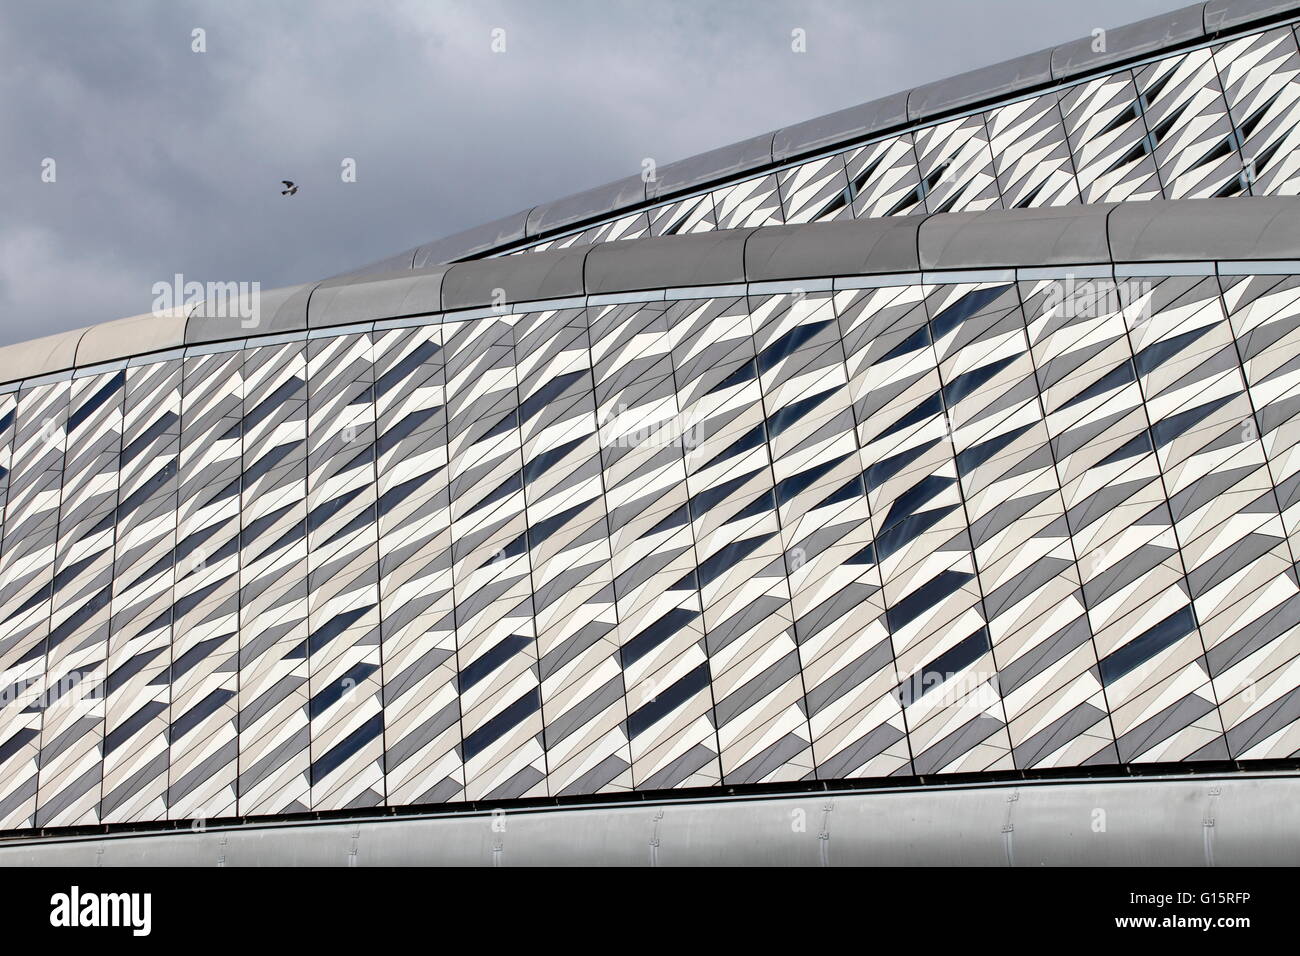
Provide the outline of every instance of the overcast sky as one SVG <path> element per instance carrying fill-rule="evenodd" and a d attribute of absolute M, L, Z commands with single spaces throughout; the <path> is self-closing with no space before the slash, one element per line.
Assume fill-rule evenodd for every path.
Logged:
<path fill-rule="evenodd" d="M 640 171 L 643 157 L 665 163 L 795 122 L 1171 9 L 1171 0 L 853 0 L 814 2 L 539 0 L 494 3 L 421 0 L 336 2 L 0 0 L 0 345 L 150 310 L 158 281 L 259 281 L 265 289 L 337 274 L 429 240 Z M 356 183 L 341 181 L 343 159 L 356 160 Z M 807 52 L 791 51 L 793 29 L 805 30 Z M 300 184 L 297 196 L 279 195 L 281 178 Z M 203 29 L 207 52 L 192 52 L 194 29 Z M 492 52 L 493 30 L 504 30 L 505 53 Z M 55 182 L 42 182 L 44 160 L 54 159 Z"/>

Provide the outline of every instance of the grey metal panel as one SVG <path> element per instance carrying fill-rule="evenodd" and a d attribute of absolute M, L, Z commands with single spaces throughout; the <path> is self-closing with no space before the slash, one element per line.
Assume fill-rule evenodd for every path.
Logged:
<path fill-rule="evenodd" d="M 864 865 L 1117 866 L 1295 865 L 1300 862 L 1300 780 L 1295 775 L 1234 775 L 1131 779 L 807 794 L 797 796 L 458 814 L 437 817 L 170 832 L 165 834 L 7 843 L 0 847 L 0 866 L 271 865 L 364 866 L 425 865 L 532 866 L 540 865 L 683 866 L 721 865 L 856 866 Z"/>
<path fill-rule="evenodd" d="M 1048 49 L 961 74 L 957 76 L 915 88 L 910 92 L 907 102 L 908 120 L 917 121 L 979 102 L 1048 83 L 1052 80 L 1052 50 Z"/>
<path fill-rule="evenodd" d="M 442 281 L 442 303 L 445 310 L 495 305 L 499 302 L 513 303 L 584 295 L 583 264 L 591 246 L 583 246 L 480 261 L 459 263 L 450 267 Z"/>
<path fill-rule="evenodd" d="M 1094 204 L 1016 210 L 952 213 L 928 216 L 920 228 L 920 263 L 923 270 L 1103 263 L 1110 262 L 1107 243 L 1106 218 L 1114 204 Z"/>
<path fill-rule="evenodd" d="M 1126 25 L 1104 29 L 1104 49 L 1094 50 L 1099 38 L 1090 36 L 1056 47 L 1051 58 L 1052 76 L 1057 79 L 1073 77 L 1109 64 L 1151 53 L 1179 44 L 1196 40 L 1206 35 L 1202 3 Z"/>
<path fill-rule="evenodd" d="M 1204 6 L 1204 26 L 1207 35 L 1212 35 L 1224 30 L 1261 20 L 1290 13 L 1300 13 L 1300 2 L 1296 0 L 1210 0 Z"/>
<path fill-rule="evenodd" d="M 420 246 L 415 252 L 412 267 L 418 269 L 449 263 L 495 250 L 500 247 L 517 242 L 525 238 L 527 221 L 532 208 L 503 218 Z"/>
<path fill-rule="evenodd" d="M 9 382 L 72 368 L 75 364 L 78 344 L 86 329 L 77 329 L 23 342 L 17 343 L 0 348 L 0 381 Z"/>
<path fill-rule="evenodd" d="M 1258 791 L 1259 780 L 1178 784 L 1141 781 L 1131 788 L 1122 783 L 1101 782 L 1071 786 L 1067 801 L 1051 788 L 1019 787 L 1008 822 L 1011 826 L 1006 847 L 1007 864 L 1023 866 L 1143 866 L 1147 865 L 1206 866 L 1204 828 L 1210 803 L 1209 791 L 1215 783 L 1230 794 L 1243 785 L 1253 788 L 1248 799 L 1235 801 L 1237 814 L 1284 794 L 1289 787 L 1280 780 Z M 1244 834 L 1237 847 L 1262 863 L 1278 861 L 1263 832 Z M 1148 815 L 1159 820 L 1144 821 L 1139 818 Z"/>
<path fill-rule="evenodd" d="M 908 121 L 907 109 L 908 91 L 903 91 L 874 101 L 851 107 L 778 130 L 774 135 L 772 150 L 772 160 L 779 162 L 798 155 L 832 147 L 904 124 Z"/>
<path fill-rule="evenodd" d="M 1215 259 L 1286 259 L 1300 257 L 1300 216 L 1296 199 L 1285 197 L 1240 197 L 1228 199 L 1161 201 L 1119 204 L 1112 212 L 1108 225 L 1110 248 L 1115 262 L 1158 262 Z"/>
<path fill-rule="evenodd" d="M 823 224 L 814 231 L 798 226 L 772 226 L 755 231 L 745 248 L 745 269 L 747 278 L 752 282 L 815 277 L 910 272 L 919 270 L 917 234 L 923 220 L 920 216 L 840 221 Z"/>
<path fill-rule="evenodd" d="M 406 270 L 413 268 L 414 259 L 419 247 L 413 248 L 351 271 L 331 277 L 331 281 L 335 279 L 341 280 L 388 273 Z"/>
<path fill-rule="evenodd" d="M 646 184 L 639 176 L 632 176 L 543 205 L 534 208 L 527 217 L 526 232 L 529 237 L 536 236 L 544 232 L 614 213 L 645 201 Z"/>
<path fill-rule="evenodd" d="M 441 266 L 435 268 L 343 280 L 331 280 L 321 284 L 310 298 L 307 320 L 310 329 L 405 316 L 432 313 L 441 311 L 441 292 L 443 277 L 449 267 Z"/>
<path fill-rule="evenodd" d="M 238 316 L 210 316 L 206 314 L 208 303 L 199 303 L 187 321 L 184 342 L 189 344 L 307 329 L 307 305 L 312 292 L 318 283 L 311 283 L 282 288 L 260 293 L 257 315 L 251 319 Z"/>
<path fill-rule="evenodd" d="M 81 338 L 76 352 L 75 365 L 84 366 L 182 346 L 185 342 L 186 316 L 191 309 L 185 307 L 178 310 L 174 309 L 160 315 L 146 314 L 111 321 L 89 327 Z"/>
<path fill-rule="evenodd" d="M 504 813 L 493 820 L 481 817 L 473 822 L 447 818 L 429 821 L 425 847 L 445 844 L 453 850 L 446 863 L 463 866 L 547 866 L 554 860 L 573 860 L 575 855 L 566 843 L 576 838 L 593 857 L 600 859 L 608 866 L 644 866 L 649 864 L 652 851 L 650 844 L 655 830 L 655 808 L 620 808 L 602 816 L 598 826 L 586 828 L 584 835 L 576 835 L 572 826 L 556 826 L 557 818 L 553 812 L 535 813 Z M 376 838 L 365 847 L 375 855 L 365 865 L 410 859 L 410 851 L 397 833 L 376 834 Z"/>
<path fill-rule="evenodd" d="M 709 184 L 771 163 L 774 133 L 765 134 L 659 167 L 655 179 L 646 185 L 646 198 L 649 200 Z"/>
<path fill-rule="evenodd" d="M 745 282 L 744 249 L 746 240 L 756 229 L 715 231 L 684 236 L 659 237 L 635 241 L 597 244 L 591 247 L 586 264 L 586 285 L 588 294 Z"/>

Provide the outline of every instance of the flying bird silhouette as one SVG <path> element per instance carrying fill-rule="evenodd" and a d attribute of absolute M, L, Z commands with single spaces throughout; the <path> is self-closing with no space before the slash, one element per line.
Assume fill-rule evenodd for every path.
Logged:
<path fill-rule="evenodd" d="M 281 191 L 281 195 L 294 195 L 298 191 L 298 187 L 294 182 L 286 180 L 281 181 L 286 188 Z"/>

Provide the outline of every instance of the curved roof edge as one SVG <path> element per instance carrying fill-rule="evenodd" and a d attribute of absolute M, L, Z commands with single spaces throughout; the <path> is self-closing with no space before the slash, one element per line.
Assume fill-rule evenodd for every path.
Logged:
<path fill-rule="evenodd" d="M 1105 49 L 1097 53 L 1093 35 L 903 91 L 661 166 L 654 181 L 632 176 L 566 197 L 416 247 L 337 278 L 392 271 L 401 268 L 423 268 L 474 258 L 603 220 L 622 212 L 712 185 L 720 185 L 737 176 L 926 122 L 1024 93 L 1114 69 L 1135 60 L 1300 14 L 1300 0 L 1209 0 L 1133 23 L 1105 29 Z"/>
<path fill-rule="evenodd" d="M 601 243 L 511 257 L 358 275 L 262 292 L 257 316 L 220 316 L 206 303 L 157 315 L 141 315 L 0 348 L 0 384 L 189 346 L 467 309 L 661 289 L 844 276 L 890 275 L 926 271 L 1230 260 L 1300 260 L 1300 197 L 1236 197 L 951 213 L 754 228 Z"/>

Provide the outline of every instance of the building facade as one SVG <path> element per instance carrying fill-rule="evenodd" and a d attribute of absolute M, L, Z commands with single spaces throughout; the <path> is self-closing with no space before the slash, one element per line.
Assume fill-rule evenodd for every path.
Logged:
<path fill-rule="evenodd" d="M 1300 403 L 1300 198 L 1300 57 L 1290 4 L 1197 5 L 1201 33 L 1098 66 L 1046 50 L 1047 86 L 970 109 L 943 84 L 903 94 L 903 131 L 787 164 L 823 127 L 768 134 L 767 161 L 700 192 L 688 160 L 592 215 L 589 196 L 531 210 L 483 250 L 450 254 L 446 239 L 350 276 L 265 295 L 253 324 L 198 308 L 116 322 L 0 351 L 0 505 L 0 830 L 29 831 L 526 801 L 855 782 L 868 785 L 1026 773 L 1128 775 L 1150 765 L 1282 767 L 1300 751 L 1300 459 L 1291 453 Z"/>

